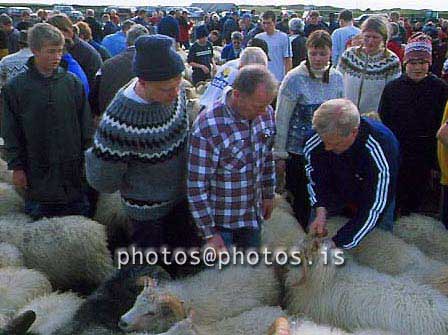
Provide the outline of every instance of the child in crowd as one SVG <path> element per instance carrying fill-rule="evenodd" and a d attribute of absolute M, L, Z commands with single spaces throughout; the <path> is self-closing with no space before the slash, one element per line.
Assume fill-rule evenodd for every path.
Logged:
<path fill-rule="evenodd" d="M 192 79 L 194 85 L 201 81 L 205 81 L 211 78 L 211 72 L 216 70 L 216 66 L 213 59 L 213 48 L 212 44 L 207 40 L 208 32 L 207 28 L 203 25 L 196 28 L 196 41 L 190 48 L 187 60 L 189 64 L 193 69 Z"/>

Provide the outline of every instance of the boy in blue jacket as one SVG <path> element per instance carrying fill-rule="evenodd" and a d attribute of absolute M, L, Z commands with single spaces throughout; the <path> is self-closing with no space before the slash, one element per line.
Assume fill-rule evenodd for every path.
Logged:
<path fill-rule="evenodd" d="M 321 234 L 325 232 L 326 221 L 328 214 L 340 213 L 343 208 L 349 204 L 356 205 L 356 214 L 332 237 L 332 241 L 336 247 L 347 249 L 355 248 L 364 237 L 378 225 L 388 230 L 392 230 L 397 173 L 399 164 L 399 143 L 391 131 L 381 123 L 360 117 L 358 109 L 351 101 L 344 99 L 335 99 L 325 102 L 315 113 L 313 119 L 314 134 L 307 140 L 304 151 L 307 162 L 306 169 L 309 181 L 308 188 L 311 204 L 315 211 L 309 227 L 310 232 Z"/>

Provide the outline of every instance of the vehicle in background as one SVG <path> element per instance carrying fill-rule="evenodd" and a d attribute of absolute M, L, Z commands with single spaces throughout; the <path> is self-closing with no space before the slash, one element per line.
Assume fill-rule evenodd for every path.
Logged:
<path fill-rule="evenodd" d="M 189 6 L 191 7 L 185 7 L 185 9 L 189 12 L 189 16 L 194 19 L 202 19 L 205 14 L 204 10 L 198 7 L 193 7 Z"/>
<path fill-rule="evenodd" d="M 109 6 L 104 9 L 104 13 L 108 13 L 109 14 L 112 9 L 115 9 L 117 13 L 117 14 L 121 19 L 125 19 L 134 17 L 136 11 L 136 7 L 130 6 Z"/>
<path fill-rule="evenodd" d="M 373 13 L 369 14 L 363 14 L 354 19 L 354 25 L 358 27 L 360 27 L 364 21 L 368 18 L 372 16 L 377 16 L 375 15 L 383 16 L 386 20 L 388 19 L 388 15 L 384 13 Z"/>
<path fill-rule="evenodd" d="M 136 7 L 137 12 L 138 11 L 143 9 L 144 10 L 149 14 L 152 14 L 157 11 L 162 9 L 162 7 L 158 6 L 140 6 Z"/>
<path fill-rule="evenodd" d="M 53 7 L 53 11 L 58 12 L 64 14 L 65 14 L 68 16 L 70 16 L 73 11 L 75 11 L 74 7 L 70 5 L 54 5 Z"/>
<path fill-rule="evenodd" d="M 12 18 L 15 23 L 16 20 L 20 20 L 20 19 L 22 12 L 27 11 L 28 11 L 31 15 L 32 11 L 29 7 L 11 7 L 7 8 L 7 14 Z"/>
<path fill-rule="evenodd" d="M 7 15 L 8 11 L 8 8 L 6 7 L 0 6 L 0 15 L 6 13 Z"/>

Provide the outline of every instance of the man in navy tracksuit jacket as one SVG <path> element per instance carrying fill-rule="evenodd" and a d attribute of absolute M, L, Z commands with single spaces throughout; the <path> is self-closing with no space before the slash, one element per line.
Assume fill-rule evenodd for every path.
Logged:
<path fill-rule="evenodd" d="M 356 205 L 356 214 L 331 238 L 336 247 L 347 249 L 356 247 L 365 236 L 379 223 L 392 229 L 394 200 L 395 196 L 397 174 L 399 163 L 399 144 L 393 133 L 385 126 L 378 122 L 364 118 L 360 118 L 356 106 L 346 99 L 335 99 L 324 103 L 315 113 L 313 119 L 313 127 L 315 131 L 306 142 L 304 153 L 307 160 L 306 169 L 309 181 L 308 188 L 311 204 L 315 210 L 317 216 L 310 224 L 310 231 L 321 234 L 325 231 L 325 227 L 327 214 L 341 209 L 348 204 Z"/>

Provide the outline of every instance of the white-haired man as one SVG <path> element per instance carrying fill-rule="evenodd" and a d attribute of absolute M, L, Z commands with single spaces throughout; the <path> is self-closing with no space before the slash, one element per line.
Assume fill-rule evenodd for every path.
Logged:
<path fill-rule="evenodd" d="M 308 188 L 311 204 L 314 210 L 311 216 L 310 231 L 319 235 L 324 234 L 328 214 L 336 214 L 344 209 L 348 204 L 356 209 L 354 215 L 332 238 L 334 245 L 341 248 L 348 249 L 356 247 L 364 237 L 378 225 L 387 230 L 392 230 L 395 193 L 399 159 L 399 144 L 393 133 L 385 126 L 378 122 L 360 117 L 357 107 L 350 101 L 346 99 L 334 99 L 323 103 L 313 116 L 313 127 L 315 131 L 307 141 L 304 150 L 306 161 L 306 169 L 309 180 Z"/>

